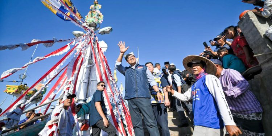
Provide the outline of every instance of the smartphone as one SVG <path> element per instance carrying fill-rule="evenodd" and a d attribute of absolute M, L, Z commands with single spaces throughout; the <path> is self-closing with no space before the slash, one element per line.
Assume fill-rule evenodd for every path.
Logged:
<path fill-rule="evenodd" d="M 204 47 L 207 48 L 209 47 L 206 42 L 203 42 Z"/>

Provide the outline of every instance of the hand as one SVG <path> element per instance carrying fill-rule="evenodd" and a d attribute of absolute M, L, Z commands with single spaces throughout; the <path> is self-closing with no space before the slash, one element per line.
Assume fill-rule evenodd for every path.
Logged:
<path fill-rule="evenodd" d="M 224 35 L 221 37 L 223 40 L 224 42 L 226 39 L 226 35 Z"/>
<path fill-rule="evenodd" d="M 172 87 L 173 86 L 167 86 L 166 89 L 166 91 L 171 93 L 173 95 L 175 91 Z"/>
<path fill-rule="evenodd" d="M 162 102 L 163 100 L 162 94 L 159 92 L 157 92 L 157 95 L 158 101 Z"/>
<path fill-rule="evenodd" d="M 226 127 L 225 125 L 226 129 L 230 136 L 239 136 L 241 133 L 242 135 L 242 133 L 238 127 L 234 125 L 226 125 Z"/>
<path fill-rule="evenodd" d="M 34 118 L 36 114 L 34 113 L 33 112 L 29 119 L 30 120 Z"/>
<path fill-rule="evenodd" d="M 169 99 L 165 99 L 164 105 L 167 107 L 170 106 L 170 102 Z"/>
<path fill-rule="evenodd" d="M 120 52 L 123 53 L 125 53 L 127 51 L 129 47 L 125 47 L 125 42 L 120 41 L 118 44 L 119 48 L 120 48 Z"/>
<path fill-rule="evenodd" d="M 105 127 L 108 127 L 109 125 L 109 123 L 106 117 L 105 119 L 104 117 L 103 122 Z"/>
<path fill-rule="evenodd" d="M 216 42 L 215 41 L 211 41 L 210 43 L 212 46 L 216 45 Z"/>
<path fill-rule="evenodd" d="M 207 51 L 211 51 L 213 50 L 209 47 L 204 49 Z"/>
<path fill-rule="evenodd" d="M 253 58 L 251 57 L 246 57 L 246 61 L 248 65 L 252 65 L 251 64 L 253 60 Z"/>

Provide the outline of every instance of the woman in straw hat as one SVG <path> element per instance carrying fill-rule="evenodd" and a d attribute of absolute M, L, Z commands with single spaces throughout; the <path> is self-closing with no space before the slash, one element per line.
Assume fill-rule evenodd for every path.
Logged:
<path fill-rule="evenodd" d="M 205 135 L 212 136 L 223 136 L 224 134 L 223 130 L 224 126 L 230 135 L 233 136 L 241 134 L 241 132 L 234 122 L 231 112 L 225 98 L 220 82 L 217 77 L 214 76 L 216 72 L 216 68 L 211 61 L 203 57 L 197 56 L 188 56 L 183 60 L 183 64 L 186 69 L 195 76 L 197 80 L 186 93 L 182 94 L 174 91 L 173 89 L 169 88 L 167 90 L 172 93 L 173 96 L 182 101 L 187 101 L 193 98 L 193 104 L 192 104 L 194 116 L 194 127 L 195 125 L 193 136 L 201 136 Z"/>

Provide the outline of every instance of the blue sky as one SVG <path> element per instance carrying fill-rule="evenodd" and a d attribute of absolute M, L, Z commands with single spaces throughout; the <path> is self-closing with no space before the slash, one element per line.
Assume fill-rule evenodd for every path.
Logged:
<path fill-rule="evenodd" d="M 251 5 L 242 3 L 241 0 L 216 0 L 202 1 L 180 0 L 98 0 L 102 7 L 101 11 L 104 16 L 104 21 L 101 26 L 103 27 L 110 26 L 114 29 L 110 35 L 98 35 L 99 40 L 104 40 L 108 45 L 108 51 L 105 53 L 111 68 L 113 71 L 115 61 L 119 54 L 119 48 L 116 44 L 120 41 L 125 41 L 127 46 L 130 46 L 128 52 L 137 52 L 137 46 L 140 51 L 140 63 L 143 64 L 148 61 L 162 63 L 166 61 L 176 64 L 177 68 L 183 70 L 182 59 L 188 55 L 195 55 L 200 53 L 204 50 L 203 41 L 207 42 L 221 32 L 226 27 L 230 25 L 237 25 L 240 13 L 245 10 L 255 8 Z M 61 20 L 48 9 L 38 0 L 25 1 L 17 0 L 0 0 L 0 45 L 5 45 L 21 43 L 28 43 L 33 39 L 50 40 L 54 37 L 58 39 L 64 39 L 73 38 L 72 31 L 82 30 L 71 22 Z M 0 51 L 0 73 L 11 68 L 20 67 L 29 61 L 35 46 L 23 52 L 20 48 L 9 50 Z M 36 81 L 56 63 L 63 56 L 53 57 L 42 61 L 30 66 L 27 72 L 27 77 L 25 81 L 30 87 Z M 88 13 L 89 8 L 93 1 L 89 0 L 74 0 L 72 1 L 82 15 L 84 16 Z M 43 56 L 65 45 L 67 43 L 58 43 L 51 47 L 46 49 L 43 45 L 39 45 L 34 57 Z M 7 84 L 16 84 L 14 83 L 0 82 L 0 103 L 8 96 L 6 102 L 0 107 L 4 109 L 15 100 L 3 92 Z M 19 80 L 17 77 L 25 71 L 20 71 L 5 80 Z M 124 81 L 124 77 L 118 73 L 119 83 Z M 53 82 L 49 85 L 49 89 L 53 86 Z M 123 65 L 128 65 L 124 60 Z"/>

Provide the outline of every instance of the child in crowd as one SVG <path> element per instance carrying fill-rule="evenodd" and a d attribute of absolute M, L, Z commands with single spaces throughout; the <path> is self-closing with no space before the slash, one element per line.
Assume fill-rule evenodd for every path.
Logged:
<path fill-rule="evenodd" d="M 235 55 L 242 60 L 242 61 L 246 67 L 247 68 L 249 68 L 258 65 L 258 62 L 256 58 L 252 56 L 254 55 L 246 40 L 244 36 L 239 36 L 239 34 L 236 28 L 237 27 L 232 26 L 228 26 L 230 27 L 225 28 L 224 33 L 228 39 L 233 39 L 233 41 L 231 45 L 231 47 Z"/>
<path fill-rule="evenodd" d="M 228 49 L 224 47 L 221 47 L 217 52 L 223 63 L 223 67 L 226 69 L 231 68 L 229 69 L 233 69 L 241 73 L 242 74 L 246 69 L 246 68 L 242 61 L 236 56 L 232 54 L 230 54 L 228 53 Z"/>

